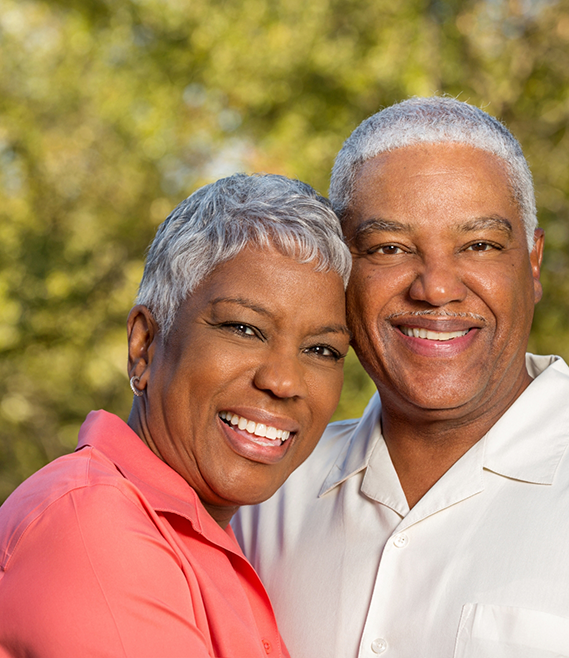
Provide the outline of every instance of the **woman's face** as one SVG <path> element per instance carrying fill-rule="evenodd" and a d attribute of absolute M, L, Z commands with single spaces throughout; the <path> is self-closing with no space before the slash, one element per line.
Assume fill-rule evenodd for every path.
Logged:
<path fill-rule="evenodd" d="M 137 398 L 129 422 L 155 452 L 194 488 L 207 510 L 223 526 L 241 504 L 255 504 L 270 497 L 294 469 L 303 462 L 315 446 L 337 404 L 343 380 L 343 359 L 350 341 L 345 322 L 344 293 L 341 278 L 335 273 L 316 272 L 312 264 L 301 264 L 275 250 L 250 247 L 216 269 L 182 305 L 165 344 L 155 332 L 154 320 L 146 307 L 135 307 L 129 318 L 131 373 L 141 377 L 137 387 L 146 389 L 144 398 Z"/>

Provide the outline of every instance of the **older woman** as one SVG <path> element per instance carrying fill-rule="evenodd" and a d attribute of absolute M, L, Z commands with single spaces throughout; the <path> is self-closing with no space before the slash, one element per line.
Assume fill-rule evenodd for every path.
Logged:
<path fill-rule="evenodd" d="M 135 398 L 127 424 L 106 411 L 91 412 L 80 430 L 77 452 L 54 461 L 21 485 L 0 510 L 0 655 L 66 658 L 85 656 L 261 658 L 287 656 L 264 588 L 237 545 L 228 522 L 239 506 L 268 499 L 313 449 L 335 407 L 341 390 L 343 358 L 348 347 L 343 293 L 350 262 L 337 221 L 327 202 L 304 184 L 277 176 L 236 175 L 198 190 L 175 209 L 159 229 L 149 252 L 137 302 L 128 319 L 129 375 Z"/>

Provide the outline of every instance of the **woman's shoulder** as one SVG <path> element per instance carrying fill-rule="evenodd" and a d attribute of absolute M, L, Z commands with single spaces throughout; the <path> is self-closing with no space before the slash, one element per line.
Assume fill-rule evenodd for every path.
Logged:
<path fill-rule="evenodd" d="M 116 466 L 100 451 L 90 446 L 86 446 L 78 451 L 58 458 L 35 473 L 22 483 L 8 498 L 0 508 L 0 570 L 5 569 L 11 556 L 20 542 L 35 526 L 49 524 L 54 531 L 58 528 L 62 531 L 68 523 L 73 523 L 89 514 L 88 508 L 101 509 L 101 502 L 97 499 L 104 498 L 109 505 L 109 498 L 113 498 L 130 508 L 134 505 L 142 507 L 140 496 L 135 487 L 124 478 Z"/>

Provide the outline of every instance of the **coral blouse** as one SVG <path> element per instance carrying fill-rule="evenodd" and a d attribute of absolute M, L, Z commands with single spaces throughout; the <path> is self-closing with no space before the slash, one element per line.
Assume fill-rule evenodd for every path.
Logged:
<path fill-rule="evenodd" d="M 91 412 L 81 428 L 77 452 L 55 460 L 23 483 L 0 509 L 0 656 L 36 656 L 42 658 L 112 657 L 151 658 L 285 658 L 289 655 L 280 637 L 271 605 L 261 581 L 238 547 L 230 526 L 224 531 L 205 510 L 194 491 L 181 476 L 159 459 L 121 419 L 105 411 Z"/>

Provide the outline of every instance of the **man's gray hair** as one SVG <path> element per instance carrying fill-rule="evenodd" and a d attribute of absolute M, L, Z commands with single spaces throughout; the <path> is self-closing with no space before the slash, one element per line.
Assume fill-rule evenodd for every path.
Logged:
<path fill-rule="evenodd" d="M 535 197 L 531 172 L 518 142 L 503 124 L 479 108 L 453 98 L 436 96 L 427 98 L 415 97 L 389 107 L 375 114 L 360 124 L 345 142 L 336 159 L 332 172 L 330 188 L 330 199 L 335 210 L 343 223 L 348 214 L 357 177 L 363 163 L 379 154 L 403 147 L 424 143 L 431 144 L 450 142 L 468 145 L 494 154 L 504 162 L 514 200 L 517 205 L 523 222 L 530 252 L 534 243 L 534 231 L 537 226 Z"/>
<path fill-rule="evenodd" d="M 340 224 L 328 201 L 307 184 L 278 175 L 254 175 L 236 174 L 200 188 L 176 207 L 159 228 L 149 249 L 136 303 L 147 306 L 153 313 L 164 338 L 168 335 L 180 305 L 218 265 L 233 258 L 249 244 L 263 248 L 273 245 L 278 251 L 302 263 L 313 262 L 317 271 L 334 271 L 342 278 L 346 287 L 351 268 L 351 256 L 342 236 Z"/>

